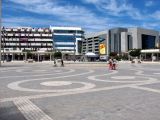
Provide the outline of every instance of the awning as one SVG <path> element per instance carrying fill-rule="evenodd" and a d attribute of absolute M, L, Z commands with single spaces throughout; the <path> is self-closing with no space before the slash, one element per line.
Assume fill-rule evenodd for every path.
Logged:
<path fill-rule="evenodd" d="M 96 57 L 100 56 L 92 52 L 89 52 L 85 54 L 85 56 L 90 57 Z"/>
<path fill-rule="evenodd" d="M 160 53 L 160 49 L 148 49 L 146 50 L 141 50 L 141 53 Z"/>

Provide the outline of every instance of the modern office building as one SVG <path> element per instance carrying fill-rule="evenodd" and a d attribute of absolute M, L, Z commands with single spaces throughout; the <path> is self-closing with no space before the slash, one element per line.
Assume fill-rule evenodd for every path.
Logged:
<path fill-rule="evenodd" d="M 50 29 L 53 31 L 53 35 L 54 47 L 55 51 L 59 51 L 63 53 L 63 55 L 65 55 L 70 56 L 75 55 L 77 56 L 82 54 L 82 42 L 84 38 L 84 30 L 83 32 L 82 28 L 78 27 L 52 27 L 51 25 Z"/>
<path fill-rule="evenodd" d="M 96 58 L 97 56 L 101 58 L 107 57 L 106 56 L 107 51 L 106 46 L 107 48 L 106 44 L 107 38 L 107 32 L 109 31 L 102 31 L 100 32 L 88 34 L 85 35 L 85 39 L 83 40 L 82 47 L 83 45 L 82 50 L 83 55 L 87 55 L 89 53 L 94 53 Z M 100 46 L 103 46 L 103 53 L 100 52 Z M 89 55 L 92 57 L 95 57 L 91 55 Z"/>
<path fill-rule="evenodd" d="M 101 43 L 105 43 L 106 41 L 107 35 L 107 31 L 102 31 L 100 32 L 88 34 L 85 35 L 85 40 L 83 40 L 83 45 L 82 43 L 83 47 L 83 51 L 82 49 L 83 54 L 87 53 L 88 52 L 92 52 L 96 54 L 99 54 L 99 44 Z"/>
<path fill-rule="evenodd" d="M 106 55 L 108 55 L 112 52 L 116 52 L 117 54 L 126 53 L 130 50 L 135 48 L 136 49 L 151 49 L 155 48 L 159 46 L 159 32 L 157 31 L 148 29 L 140 28 L 134 27 L 136 28 L 115 28 L 111 29 L 101 32 L 88 35 L 86 37 L 85 41 L 83 41 L 83 54 L 87 52 L 92 52 L 100 55 L 100 51 L 99 42 L 98 44 L 100 36 L 104 34 L 106 39 L 104 42 L 106 46 Z M 102 38 L 104 38 L 103 36 Z"/>
<path fill-rule="evenodd" d="M 53 50 L 53 40 L 52 31 L 48 28 L 36 28 L 26 27 L 8 28 L 4 28 L 3 26 L 2 31 L 2 52 L 5 59 L 6 53 L 8 58 L 8 55 L 10 59 L 13 59 L 13 54 L 20 55 L 18 56 L 23 56 L 26 51 L 35 52 L 49 52 Z"/>
<path fill-rule="evenodd" d="M 108 49 L 107 53 L 115 52 L 120 54 L 121 52 L 121 46 L 122 38 L 121 40 L 122 32 L 127 32 L 127 28 L 112 28 L 114 29 L 109 29 L 108 32 L 107 41 Z"/>
<path fill-rule="evenodd" d="M 156 48 L 159 43 L 159 32 L 155 30 L 146 29 L 142 28 L 128 28 L 128 31 L 123 33 L 122 34 L 122 38 L 121 36 L 122 41 L 122 45 L 121 45 L 122 47 L 121 52 L 125 52 L 129 50 L 130 49 L 136 48 L 137 49 L 152 49 Z"/>
<path fill-rule="evenodd" d="M 140 28 L 115 28 L 104 31 L 89 34 L 85 35 L 85 40 L 84 37 L 84 32 L 82 28 L 78 27 L 52 27 L 48 28 L 34 28 L 28 27 L 6 28 L 2 27 L 2 40 L 1 38 L 2 46 L 2 53 L 3 59 L 7 57 L 6 56 L 11 59 L 18 58 L 16 57 L 18 54 L 20 60 L 24 59 L 25 58 L 26 60 L 26 51 L 29 51 L 35 54 L 36 54 L 38 60 L 41 53 L 43 57 L 44 55 L 45 54 L 50 54 L 50 58 L 51 58 L 51 54 L 56 51 L 61 51 L 63 55 L 64 59 L 70 60 L 79 59 L 81 58 L 81 56 L 86 54 L 87 53 L 92 53 L 99 57 L 100 58 L 107 58 L 111 52 L 115 52 L 119 54 L 123 53 L 127 53 L 130 49 L 150 49 L 159 48 L 160 46 L 160 36 L 158 31 L 148 29 Z"/>

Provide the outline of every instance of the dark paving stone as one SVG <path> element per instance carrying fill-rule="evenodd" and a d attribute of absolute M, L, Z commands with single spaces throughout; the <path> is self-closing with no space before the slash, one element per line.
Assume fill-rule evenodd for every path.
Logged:
<path fill-rule="evenodd" d="M 0 103 L 0 120 L 26 120 L 23 115 L 22 115 L 18 109 L 14 104 L 13 102 L 2 102 L 4 103 Z"/>

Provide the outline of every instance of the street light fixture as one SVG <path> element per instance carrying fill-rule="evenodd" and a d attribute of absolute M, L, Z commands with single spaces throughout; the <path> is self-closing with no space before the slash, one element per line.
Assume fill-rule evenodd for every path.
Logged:
<path fill-rule="evenodd" d="M 4 62 L 5 57 L 4 52 L 4 47 L 5 47 L 4 43 L 6 35 L 4 34 L 6 34 L 5 29 L 3 26 L 1 30 L 1 34 L 2 36 L 0 37 L 3 37 L 3 54 L 2 52 L 3 56 L 3 58 L 1 54 L 1 56 L 3 59 L 3 64 Z M 1 43 L 2 45 L 2 40 Z M 1 48 L 2 48 L 2 47 L 1 46 Z"/>
<path fill-rule="evenodd" d="M 2 34 L 1 29 L 2 16 L 2 0 L 0 0 L 0 67 L 1 65 L 1 32 Z"/>
<path fill-rule="evenodd" d="M 76 33 L 74 33 L 74 63 L 76 59 L 75 55 L 76 49 L 75 46 L 76 48 L 75 42 L 76 44 Z"/>

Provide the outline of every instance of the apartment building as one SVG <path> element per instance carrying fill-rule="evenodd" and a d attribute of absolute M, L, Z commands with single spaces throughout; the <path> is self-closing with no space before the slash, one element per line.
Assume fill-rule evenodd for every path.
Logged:
<path fill-rule="evenodd" d="M 13 58 L 13 54 L 16 53 L 20 56 L 22 56 L 23 52 L 29 51 L 32 52 L 36 52 L 41 51 L 48 52 L 53 50 L 53 38 L 52 31 L 48 28 L 36 28 L 26 27 L 8 28 L 4 28 L 3 26 L 2 31 L 2 53 L 4 54 L 3 56 L 5 57 L 5 54 L 6 52 L 8 57 Z"/>

